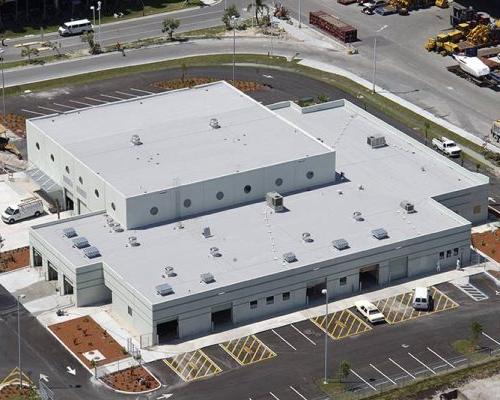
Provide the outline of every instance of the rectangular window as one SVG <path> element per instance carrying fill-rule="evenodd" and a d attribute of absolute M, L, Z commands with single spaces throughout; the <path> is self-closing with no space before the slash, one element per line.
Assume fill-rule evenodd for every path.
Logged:
<path fill-rule="evenodd" d="M 258 303 L 257 300 L 253 300 L 255 301 L 251 301 L 250 304 L 250 308 L 253 309 L 257 308 Z"/>
<path fill-rule="evenodd" d="M 481 205 L 477 205 L 473 207 L 473 212 L 474 214 L 478 214 L 481 213 Z"/>
<path fill-rule="evenodd" d="M 133 311 L 132 313 L 132 309 L 129 305 L 128 308 L 128 313 L 131 317 L 132 315 Z"/>
<path fill-rule="evenodd" d="M 440 252 L 439 254 L 439 258 L 442 259 L 444 259 L 444 255 L 445 253 L 444 252 Z"/>
<path fill-rule="evenodd" d="M 459 249 L 458 248 L 454 248 L 453 250 L 453 254 L 454 256 L 458 256 L 459 252 Z"/>
<path fill-rule="evenodd" d="M 290 298 L 290 292 L 285 292 L 283 293 L 282 294 L 282 300 L 284 301 L 288 301 Z"/>
<path fill-rule="evenodd" d="M 269 305 L 274 304 L 274 296 L 268 296 L 270 297 L 266 297 L 266 304 Z"/>
<path fill-rule="evenodd" d="M 446 258 L 450 258 L 452 254 L 452 251 L 451 250 L 447 250 L 446 254 Z"/>
<path fill-rule="evenodd" d="M 344 277 L 340 278 L 339 283 L 340 281 L 340 286 L 343 286 L 347 284 L 347 277 Z"/>

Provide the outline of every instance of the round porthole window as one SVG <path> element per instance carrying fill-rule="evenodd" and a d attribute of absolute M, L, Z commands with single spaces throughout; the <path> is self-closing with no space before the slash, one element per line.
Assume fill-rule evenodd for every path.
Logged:
<path fill-rule="evenodd" d="M 36 146 L 37 150 L 40 150 L 40 146 L 38 142 L 36 142 Z"/>
<path fill-rule="evenodd" d="M 306 176 L 308 179 L 312 179 L 314 176 L 314 172 L 312 171 L 308 171 L 306 175 Z"/>
<path fill-rule="evenodd" d="M 283 179 L 281 178 L 277 178 L 275 181 L 275 185 L 277 186 L 281 186 L 283 183 Z"/>
<path fill-rule="evenodd" d="M 83 185 L 83 178 L 80 176 L 78 179 L 81 185 L 82 183 Z"/>
<path fill-rule="evenodd" d="M 218 191 L 220 192 L 217 192 L 216 197 L 218 200 L 222 200 L 224 197 L 224 193 L 222 191 Z"/>
<path fill-rule="evenodd" d="M 158 209 L 157 207 L 152 207 L 150 210 L 150 214 L 153 215 L 157 215 L 159 210 Z"/>
<path fill-rule="evenodd" d="M 99 192 L 96 188 L 94 192 L 94 193 L 97 198 L 99 198 Z"/>
<path fill-rule="evenodd" d="M 51 154 L 50 157 L 50 159 L 54 162 L 55 159 L 53 154 Z"/>
<path fill-rule="evenodd" d="M 114 202 L 111 203 L 111 207 L 115 212 L 116 208 Z"/>
<path fill-rule="evenodd" d="M 191 205 L 191 200 L 189 199 L 185 199 L 183 203 L 185 208 L 189 208 Z"/>
<path fill-rule="evenodd" d="M 248 194 L 249 193 L 250 193 L 252 188 L 251 187 L 250 185 L 246 185 L 244 188 L 244 193 Z"/>
<path fill-rule="evenodd" d="M 68 166 L 66 166 L 65 169 L 66 173 L 69 174 L 70 174 L 70 170 Z"/>

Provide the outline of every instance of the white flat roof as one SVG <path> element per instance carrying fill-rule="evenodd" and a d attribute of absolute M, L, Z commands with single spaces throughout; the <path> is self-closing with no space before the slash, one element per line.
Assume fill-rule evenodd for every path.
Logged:
<path fill-rule="evenodd" d="M 241 172 L 330 152 L 330 148 L 318 142 L 276 114 L 225 82 L 217 82 L 211 84 L 121 101 L 63 113 L 31 119 L 31 123 L 95 172 L 126 197 L 152 192 Z M 130 141 L 133 134 L 139 135 L 143 145 L 133 146 Z M 221 129 L 214 129 L 209 126 L 211 118 L 217 118 Z"/>
<path fill-rule="evenodd" d="M 414 239 L 428 240 L 434 234 L 457 228 L 463 229 L 470 225 L 467 221 L 430 198 L 435 195 L 457 191 L 487 183 L 487 178 L 463 169 L 346 101 L 345 105 L 303 114 L 298 107 L 289 105 L 275 111 L 337 148 L 338 165 L 337 172 L 343 171 L 346 179 L 339 183 L 291 195 L 285 197 L 286 212 L 273 214 L 263 201 L 184 220 L 180 229 L 177 222 L 120 233 L 112 232 L 106 225 L 103 213 L 33 228 L 37 233 L 75 266 L 86 265 L 90 263 L 62 234 L 62 228 L 72 227 L 100 250 L 103 257 L 91 261 L 102 260 L 129 284 L 152 303 L 159 303 L 211 290 L 220 290 L 226 286 L 279 273 L 344 256 Z M 372 149 L 366 143 L 367 134 L 385 134 L 388 147 Z M 155 287 L 163 283 L 170 283 L 175 293 L 161 298 L 155 294 Z M 415 204 L 416 214 L 404 214 L 399 205 L 405 199 Z M 390 237 L 380 241 L 371 236 L 371 231 L 383 227 Z M 350 248 L 340 251 L 333 248 L 332 241 L 341 238 L 347 240 Z M 299 261 L 289 264 L 282 263 L 282 254 L 293 251 Z M 210 284 L 200 283 L 200 274 L 207 272 L 214 274 L 215 282 Z M 164 268 L 172 266 L 177 274 L 176 278 L 163 278 Z M 128 236 L 136 236 L 141 245 L 137 247 L 126 247 Z M 215 258 L 210 255 L 210 247 L 218 247 L 223 257 Z M 210 227 L 213 236 L 207 239 L 202 236 L 203 227 Z M 361 212 L 365 220 L 357 223 L 352 216 L 355 211 Z M 314 241 L 306 244 L 302 239 L 303 232 L 309 232 Z"/>

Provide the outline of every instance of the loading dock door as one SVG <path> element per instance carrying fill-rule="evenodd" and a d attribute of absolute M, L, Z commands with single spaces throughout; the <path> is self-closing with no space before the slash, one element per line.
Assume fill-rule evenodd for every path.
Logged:
<path fill-rule="evenodd" d="M 71 295 L 74 293 L 74 289 L 73 284 L 66 276 L 64 276 L 63 283 L 63 294 L 66 295 Z"/>
<path fill-rule="evenodd" d="M 379 277 L 379 265 L 377 264 L 366 266 L 361 268 L 359 274 L 359 280 L 360 290 L 370 289 L 378 285 Z"/>
<path fill-rule="evenodd" d="M 407 257 L 406 257 L 390 261 L 389 264 L 390 276 L 390 280 L 391 282 L 399 279 L 406 278 L 408 275 L 408 266 Z"/>
<path fill-rule="evenodd" d="M 48 280 L 51 281 L 57 281 L 58 279 L 58 274 L 57 269 L 53 266 L 51 262 L 49 260 L 48 265 Z"/>
<path fill-rule="evenodd" d="M 157 324 L 157 338 L 158 344 L 164 344 L 173 341 L 179 337 L 179 332 L 178 319 L 173 320 Z"/>

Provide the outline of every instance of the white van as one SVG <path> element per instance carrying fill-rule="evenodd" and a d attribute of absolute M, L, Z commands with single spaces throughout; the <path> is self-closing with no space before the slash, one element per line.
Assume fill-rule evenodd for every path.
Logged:
<path fill-rule="evenodd" d="M 59 27 L 58 31 L 61 36 L 65 36 L 78 35 L 87 32 L 93 32 L 93 26 L 88 19 L 83 19 L 81 20 L 66 22 Z"/>
<path fill-rule="evenodd" d="M 432 297 L 427 287 L 417 287 L 415 290 L 413 298 L 413 308 L 416 310 L 430 311 L 432 307 Z"/>
<path fill-rule="evenodd" d="M 8 206 L 7 208 L 1 215 L 2 220 L 6 223 L 13 223 L 20 220 L 32 217 L 37 217 L 43 214 L 43 204 L 41 200 L 35 197 L 31 198 L 23 199 L 17 204 Z"/>

